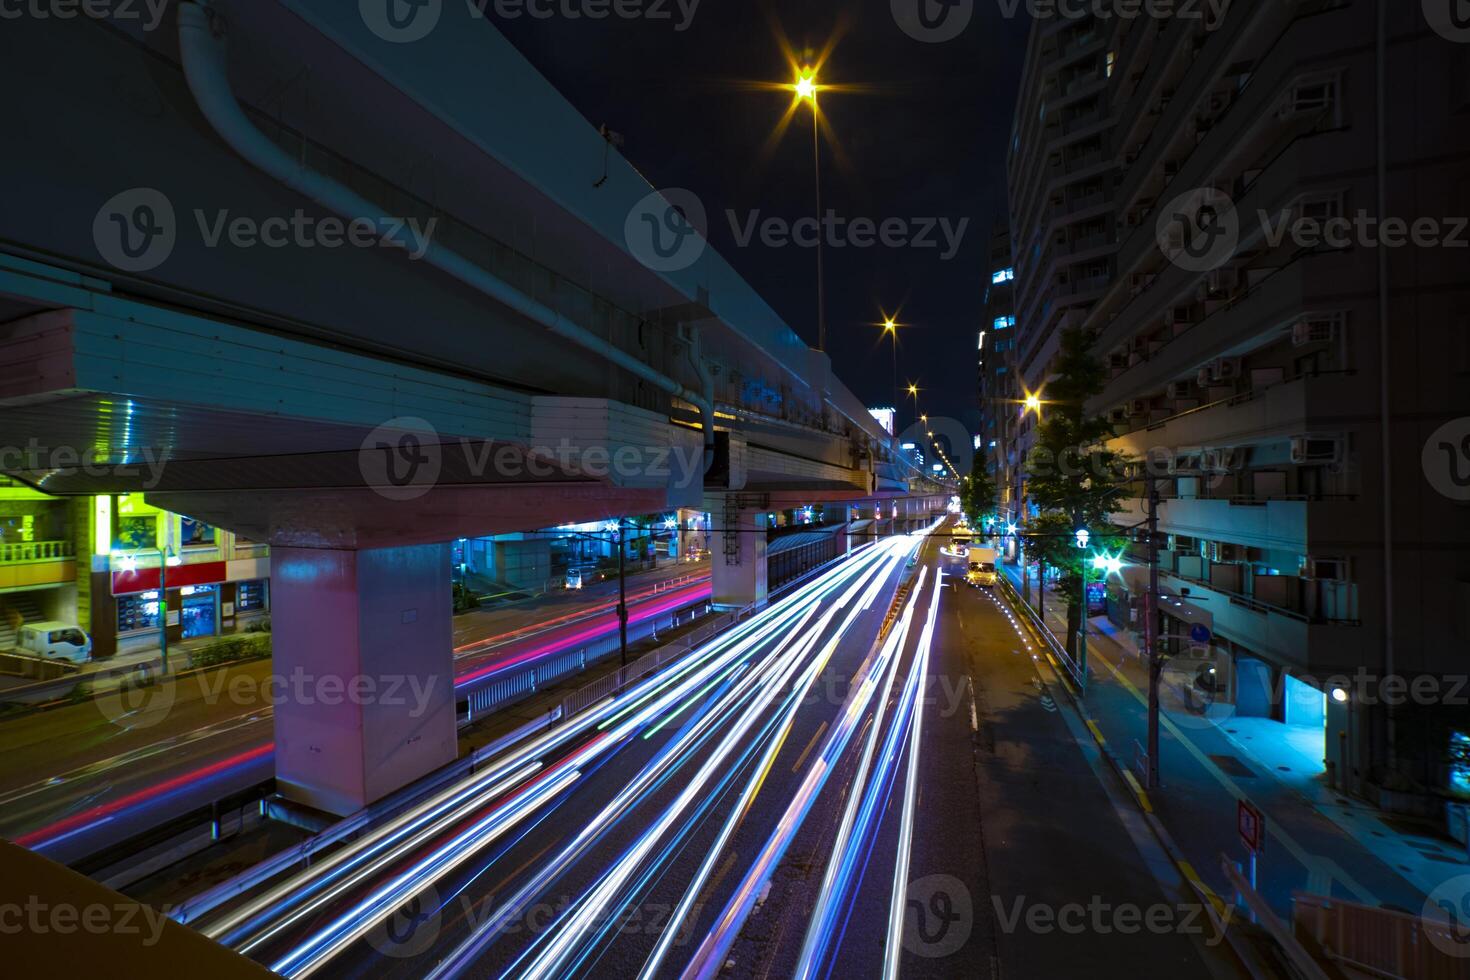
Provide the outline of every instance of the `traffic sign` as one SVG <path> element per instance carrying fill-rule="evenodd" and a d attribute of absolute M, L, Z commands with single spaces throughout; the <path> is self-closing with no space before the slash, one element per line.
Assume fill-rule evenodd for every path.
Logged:
<path fill-rule="evenodd" d="M 1263 814 L 1246 800 L 1242 799 L 1238 801 L 1238 831 L 1243 843 L 1253 855 L 1263 851 L 1265 840 L 1265 820 Z"/>
<path fill-rule="evenodd" d="M 1191 626 L 1189 635 L 1191 640 L 1198 644 L 1209 644 L 1212 638 L 1212 634 L 1209 628 L 1203 625 L 1198 623 Z"/>

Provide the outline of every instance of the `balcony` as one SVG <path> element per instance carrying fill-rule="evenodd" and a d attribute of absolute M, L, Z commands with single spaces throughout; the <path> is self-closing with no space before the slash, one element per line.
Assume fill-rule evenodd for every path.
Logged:
<path fill-rule="evenodd" d="M 59 540 L 21 542 L 0 542 L 0 591 L 70 584 L 75 581 L 75 549 L 72 542 Z"/>
<path fill-rule="evenodd" d="M 1201 499 L 1197 498 L 1170 498 L 1162 501 L 1159 509 L 1160 527 L 1164 532 L 1264 549 L 1304 552 L 1308 541 L 1309 517 L 1316 519 L 1326 512 L 1315 508 L 1337 509 L 1351 504 L 1344 501 L 1310 502 L 1304 499 L 1275 499 L 1260 501 L 1250 498 Z M 1137 524 L 1147 519 L 1146 503 L 1141 497 L 1123 501 L 1126 510 L 1113 516 L 1116 523 Z"/>
<path fill-rule="evenodd" d="M 1288 382 L 1250 390 L 1229 398 L 1186 411 L 1118 436 L 1108 444 L 1113 450 L 1141 459 L 1152 449 L 1180 450 L 1184 447 L 1228 447 L 1250 445 L 1310 430 L 1314 418 L 1339 419 L 1351 416 L 1361 400 L 1361 389 L 1354 371 L 1305 375 Z"/>
<path fill-rule="evenodd" d="M 1214 634 L 1280 665 L 1322 675 L 1371 665 L 1374 652 L 1368 648 L 1358 621 L 1314 616 L 1176 574 L 1160 573 L 1161 588 L 1166 595 L 1178 594 L 1181 589 L 1189 589 L 1189 602 L 1210 613 Z M 1166 600 L 1162 608 L 1166 614 L 1170 606 Z"/>

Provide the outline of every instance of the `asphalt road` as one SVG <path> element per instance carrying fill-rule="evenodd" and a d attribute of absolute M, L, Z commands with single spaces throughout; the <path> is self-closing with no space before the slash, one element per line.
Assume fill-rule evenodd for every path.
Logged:
<path fill-rule="evenodd" d="M 1210 927 L 1149 873 L 1118 811 L 1004 612 L 986 594 L 941 582 L 938 548 L 926 543 L 918 568 L 904 567 L 917 539 L 888 539 L 850 559 L 723 639 L 507 755 L 338 859 L 278 884 L 197 927 L 285 975 L 375 976 L 882 976 L 885 964 L 919 976 L 1205 975 L 1219 967 L 1200 955 Z"/>
<path fill-rule="evenodd" d="M 164 679 L 143 692 L 111 692 L 89 701 L 0 723 L 0 835 L 66 863 L 146 830 L 167 817 L 196 808 L 272 777 L 273 699 L 281 691 L 271 686 L 271 662 L 258 661 Z M 525 605 L 514 614 L 497 609 L 493 615 L 460 617 L 456 622 L 456 674 L 466 677 L 570 641 L 614 632 L 617 621 L 604 591 L 590 592 L 580 600 Z M 630 639 L 638 640 L 650 631 L 639 613 L 707 597 L 707 579 L 653 592 L 651 581 L 638 581 L 630 595 Z"/>

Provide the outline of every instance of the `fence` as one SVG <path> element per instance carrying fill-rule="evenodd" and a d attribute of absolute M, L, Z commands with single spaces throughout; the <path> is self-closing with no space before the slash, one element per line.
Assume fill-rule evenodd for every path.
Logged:
<path fill-rule="evenodd" d="M 1296 894 L 1293 903 L 1293 925 L 1296 936 L 1315 942 L 1327 959 L 1350 968 L 1383 977 L 1414 978 L 1418 980 L 1447 980 L 1465 977 L 1470 970 L 1470 938 L 1450 924 L 1400 912 L 1309 894 Z"/>
<path fill-rule="evenodd" d="M 615 642 L 607 641 L 605 650 L 593 646 L 583 647 L 509 672 L 506 676 L 493 679 L 469 693 L 466 698 L 467 710 L 460 722 L 466 724 L 478 717 L 524 699 L 569 676 L 584 672 L 589 666 L 619 653 Z M 575 692 L 564 703 L 564 715 L 578 712 L 685 653 L 738 622 L 747 610 L 724 614 Z"/>

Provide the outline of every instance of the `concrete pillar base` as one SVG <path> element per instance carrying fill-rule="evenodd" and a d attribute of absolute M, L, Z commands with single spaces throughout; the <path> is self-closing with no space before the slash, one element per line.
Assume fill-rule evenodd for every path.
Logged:
<path fill-rule="evenodd" d="M 357 551 L 275 547 L 272 552 L 273 671 L 280 685 L 274 715 L 277 786 L 287 799 L 334 814 L 348 815 L 454 760 L 457 755 L 451 619 L 450 547 L 447 543 Z"/>
<path fill-rule="evenodd" d="M 768 595 L 767 562 L 767 511 L 743 509 L 737 512 L 731 527 L 717 526 L 711 559 L 712 581 L 712 605 L 717 609 L 738 609 L 752 604 L 763 605 Z"/>

